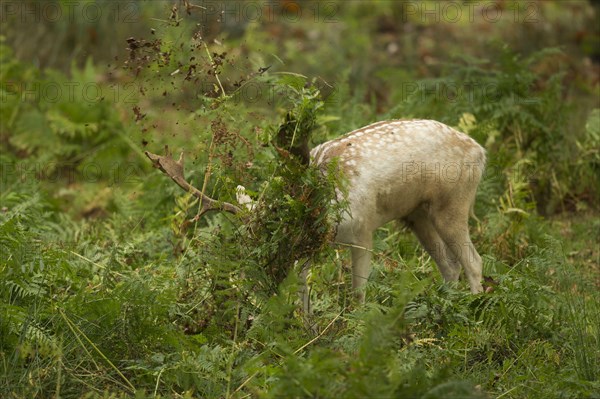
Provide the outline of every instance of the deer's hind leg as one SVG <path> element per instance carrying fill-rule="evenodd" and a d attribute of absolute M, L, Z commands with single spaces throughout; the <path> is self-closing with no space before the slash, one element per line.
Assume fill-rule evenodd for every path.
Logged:
<path fill-rule="evenodd" d="M 461 269 L 460 264 L 454 256 L 452 252 L 445 242 L 441 237 L 437 231 L 426 210 L 419 208 L 406 217 L 404 220 L 408 226 L 415 234 L 424 248 L 436 263 L 443 277 L 446 282 L 457 281 L 459 277 Z"/>
<path fill-rule="evenodd" d="M 481 283 L 482 277 L 482 261 L 470 238 L 468 227 L 469 207 L 464 205 L 466 203 L 457 200 L 432 209 L 429 212 L 430 219 L 440 237 L 444 241 L 449 252 L 449 257 L 459 262 L 465 270 L 465 274 L 472 293 L 478 293 L 484 291 Z"/>

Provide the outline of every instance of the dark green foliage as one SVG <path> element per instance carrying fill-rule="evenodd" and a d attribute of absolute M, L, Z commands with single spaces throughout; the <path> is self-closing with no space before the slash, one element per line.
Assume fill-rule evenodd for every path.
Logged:
<path fill-rule="evenodd" d="M 276 145 L 281 148 L 289 152 L 298 159 L 299 162 L 305 166 L 309 164 L 309 143 L 311 138 L 311 134 L 316 127 L 318 112 L 323 106 L 319 91 L 313 86 L 300 88 L 295 85 L 291 84 L 285 86 L 292 92 L 293 98 L 298 98 L 295 102 L 293 109 L 285 115 L 285 119 L 280 125 L 275 138 Z"/>
<path fill-rule="evenodd" d="M 125 129 L 114 111 L 110 98 L 100 97 L 101 90 L 93 83 L 97 73 L 90 59 L 83 70 L 73 69 L 70 78 L 56 71 L 41 71 L 31 66 L 15 60 L 9 47 L 0 42 L 0 66 L 2 81 L 8 83 L 2 87 L 2 116 L 0 124 L 0 132 L 13 152 L 28 157 L 28 164 L 16 163 L 11 165 L 16 169 L 11 173 L 17 175 L 22 169 L 28 174 L 52 180 L 78 177 L 84 180 L 95 180 L 111 176 L 118 178 L 119 170 L 123 177 L 130 177 L 132 171 L 139 172 L 142 164 L 130 164 L 128 170 L 118 169 L 130 156 L 131 149 L 125 137 Z M 116 94 L 112 93 L 118 101 Z"/>

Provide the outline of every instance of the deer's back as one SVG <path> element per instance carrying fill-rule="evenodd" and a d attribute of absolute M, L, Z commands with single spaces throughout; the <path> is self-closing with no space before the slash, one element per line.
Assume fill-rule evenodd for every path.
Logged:
<path fill-rule="evenodd" d="M 348 200 L 351 214 L 373 225 L 380 225 L 390 220 L 402 218 L 423 203 L 441 202 L 458 197 L 471 201 L 477 188 L 485 162 L 485 150 L 472 138 L 440 122 L 429 120 L 393 120 L 374 123 L 315 147 L 311 152 L 311 162 L 323 167 L 334 158 L 338 160 L 338 165 L 348 182 Z"/>

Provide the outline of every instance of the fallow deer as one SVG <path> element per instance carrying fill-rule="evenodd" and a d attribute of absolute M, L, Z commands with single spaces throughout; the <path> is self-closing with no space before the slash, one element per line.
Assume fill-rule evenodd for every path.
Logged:
<path fill-rule="evenodd" d="M 485 150 L 472 138 L 442 123 L 431 120 L 391 120 L 374 123 L 317 146 L 310 153 L 310 162 L 326 173 L 328 163 L 335 159 L 340 170 L 347 180 L 346 200 L 348 204 L 348 211 L 337 227 L 336 241 L 350 246 L 352 258 L 352 285 L 360 301 L 365 301 L 364 285 L 370 275 L 373 235 L 375 230 L 390 221 L 397 220 L 405 222 L 415 234 L 425 249 L 435 261 L 445 281 L 457 281 L 463 266 L 472 293 L 482 292 L 482 261 L 470 239 L 468 222 L 474 203 L 477 189 L 486 161 Z M 209 210 L 221 210 L 237 214 L 241 209 L 233 204 L 219 202 L 209 198 L 185 181 L 183 174 L 183 158 L 176 162 L 168 155 L 160 156 L 145 152 L 153 163 L 183 188 L 202 200 L 201 214 Z M 252 208 L 251 199 L 240 190 L 237 197 L 240 205 Z M 305 285 L 303 303 L 306 310 L 308 303 L 308 292 Z M 341 190 L 337 190 L 338 196 L 343 195 Z"/>

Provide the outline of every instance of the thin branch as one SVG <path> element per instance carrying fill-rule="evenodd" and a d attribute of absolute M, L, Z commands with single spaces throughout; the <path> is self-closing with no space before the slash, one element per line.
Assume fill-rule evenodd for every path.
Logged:
<path fill-rule="evenodd" d="M 99 354 L 101 358 L 105 360 L 110 366 L 124 381 L 127 385 L 131 392 L 136 392 L 136 388 L 134 386 L 127 378 L 113 363 L 88 337 L 83 331 L 67 317 L 63 310 L 59 308 L 59 312 L 78 341 L 82 347 L 90 357 L 95 365 L 99 370 L 98 364 L 96 363 L 88 349 L 85 346 L 80 337 L 81 336 L 86 340 L 95 351 Z"/>
<path fill-rule="evenodd" d="M 323 335 L 324 335 L 327 330 L 331 327 L 338 318 L 342 315 L 343 311 L 336 315 L 336 317 L 332 320 L 331 320 L 329 324 L 325 327 L 321 333 L 294 351 L 294 355 L 298 353 L 308 346 L 310 345 L 319 339 Z"/>
<path fill-rule="evenodd" d="M 226 93 L 218 75 L 217 66 L 213 58 L 210 53 L 210 51 L 206 42 L 203 42 L 207 55 L 210 61 L 213 72 L 219 86 L 222 93 L 222 97 L 226 97 Z"/>
<path fill-rule="evenodd" d="M 228 212 L 234 214 L 238 214 L 242 213 L 242 209 L 230 203 L 217 201 L 209 197 L 186 181 L 184 175 L 184 161 L 182 152 L 178 161 L 175 161 L 172 157 L 167 145 L 165 148 L 165 155 L 158 155 L 145 151 L 145 155 L 152 161 L 153 165 L 169 177 L 178 185 L 187 192 L 200 199 L 201 205 L 197 218 L 201 216 L 208 211 L 215 210 Z"/>

